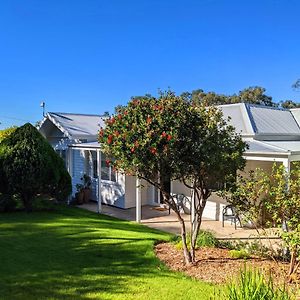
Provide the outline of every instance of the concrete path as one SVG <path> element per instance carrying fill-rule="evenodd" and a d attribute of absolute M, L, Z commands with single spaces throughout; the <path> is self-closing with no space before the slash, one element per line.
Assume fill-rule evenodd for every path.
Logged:
<path fill-rule="evenodd" d="M 159 207 L 143 206 L 142 209 L 142 219 L 141 223 L 149 227 L 176 234 L 180 234 L 180 225 L 174 212 L 169 215 L 169 212 Z M 218 239 L 238 239 L 249 240 L 257 238 L 258 234 L 255 229 L 243 228 L 238 227 L 235 231 L 234 225 L 229 222 L 225 222 L 225 226 L 222 228 L 222 222 L 208 219 L 203 219 L 200 229 L 212 231 Z M 102 214 L 103 214 L 130 221 L 135 221 L 135 208 L 129 209 L 122 209 L 102 204 Z M 92 202 L 78 206 L 79 207 L 90 211 L 97 212 L 97 204 Z M 183 214 L 183 216 L 186 221 L 190 221 L 190 215 Z M 269 231 L 269 236 L 272 239 L 278 238 Z M 189 229 L 189 222 L 186 222 L 188 231 Z"/>

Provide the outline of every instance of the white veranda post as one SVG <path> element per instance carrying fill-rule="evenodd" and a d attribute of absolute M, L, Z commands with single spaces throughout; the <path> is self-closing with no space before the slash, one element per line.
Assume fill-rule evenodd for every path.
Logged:
<path fill-rule="evenodd" d="M 98 184 L 98 191 L 97 212 L 100 213 L 102 209 L 101 205 L 102 201 L 101 190 L 102 183 L 101 174 L 101 151 L 99 150 L 97 150 L 97 166 Z"/>
<path fill-rule="evenodd" d="M 289 159 L 285 159 L 284 161 L 283 159 L 283 165 L 285 168 L 286 173 L 289 174 L 290 172 L 290 163 Z"/>
<path fill-rule="evenodd" d="M 67 168 L 68 172 L 72 179 L 73 181 L 73 164 L 72 166 L 73 162 L 73 152 L 72 148 L 68 147 L 67 151 L 66 149 L 67 164 Z M 69 205 L 72 199 L 72 195 L 73 194 L 69 195 L 68 200 L 68 205 Z"/>
<path fill-rule="evenodd" d="M 136 180 L 136 222 L 141 222 L 141 182 L 140 177 L 139 179 L 137 175 Z"/>

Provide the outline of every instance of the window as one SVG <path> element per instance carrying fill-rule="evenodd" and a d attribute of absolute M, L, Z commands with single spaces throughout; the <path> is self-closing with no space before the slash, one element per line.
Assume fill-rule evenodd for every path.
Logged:
<path fill-rule="evenodd" d="M 117 173 L 113 170 L 112 166 L 107 164 L 107 159 L 105 154 L 101 153 L 101 179 L 103 180 L 107 180 L 115 182 L 117 181 L 116 174 Z"/>

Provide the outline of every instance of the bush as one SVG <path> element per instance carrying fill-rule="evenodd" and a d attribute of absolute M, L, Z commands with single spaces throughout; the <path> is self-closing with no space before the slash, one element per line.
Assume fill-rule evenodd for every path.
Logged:
<path fill-rule="evenodd" d="M 262 274 L 257 270 L 247 270 L 245 267 L 240 273 L 237 281 L 234 281 L 227 286 L 227 292 L 228 294 L 225 299 L 234 300 L 288 300 L 292 299 L 291 297 L 285 288 L 285 286 L 281 289 L 274 287 L 273 282 L 271 275 L 269 277 L 267 281 Z"/>
<path fill-rule="evenodd" d="M 219 246 L 219 242 L 217 238 L 216 238 L 212 232 L 208 231 L 200 231 L 197 240 L 197 246 L 200 247 L 217 247 Z"/>
<path fill-rule="evenodd" d="M 15 210 L 16 206 L 17 206 L 17 202 L 13 196 L 8 194 L 4 194 L 0 193 L 0 212 L 9 212 Z"/>
<path fill-rule="evenodd" d="M 212 232 L 208 231 L 203 231 L 201 229 L 197 238 L 196 248 L 203 247 L 217 247 L 219 246 L 219 242 Z M 178 238 L 175 241 L 175 247 L 179 250 L 183 250 L 182 241 L 180 237 L 176 237 Z M 190 247 L 191 238 L 188 234 L 186 239 L 189 249 Z"/>
<path fill-rule="evenodd" d="M 57 155 L 52 147 L 38 131 L 30 124 L 28 123 L 18 128 L 0 143 L 0 172 L 5 186 L 5 190 L 10 194 L 18 195 L 22 201 L 25 208 L 28 212 L 32 210 L 32 202 L 35 196 L 39 194 L 48 194 L 59 197 L 66 197 L 71 191 L 71 179 L 64 166 L 63 160 Z"/>
<path fill-rule="evenodd" d="M 250 257 L 250 254 L 244 249 L 238 250 L 234 249 L 229 251 L 229 255 L 233 258 L 240 259 L 246 259 Z"/>

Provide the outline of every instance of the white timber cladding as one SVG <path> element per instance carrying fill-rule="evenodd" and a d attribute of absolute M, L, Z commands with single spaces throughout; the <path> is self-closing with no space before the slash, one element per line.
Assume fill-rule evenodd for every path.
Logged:
<path fill-rule="evenodd" d="M 124 208 L 131 208 L 136 207 L 136 195 L 137 184 L 136 177 L 134 176 L 125 176 L 124 174 L 125 180 L 125 204 Z M 141 180 L 140 189 L 141 189 L 140 194 L 141 192 L 141 204 L 144 205 L 152 205 L 157 201 L 157 197 L 153 197 L 149 196 L 153 194 L 153 189 L 151 185 L 144 180 Z"/>

